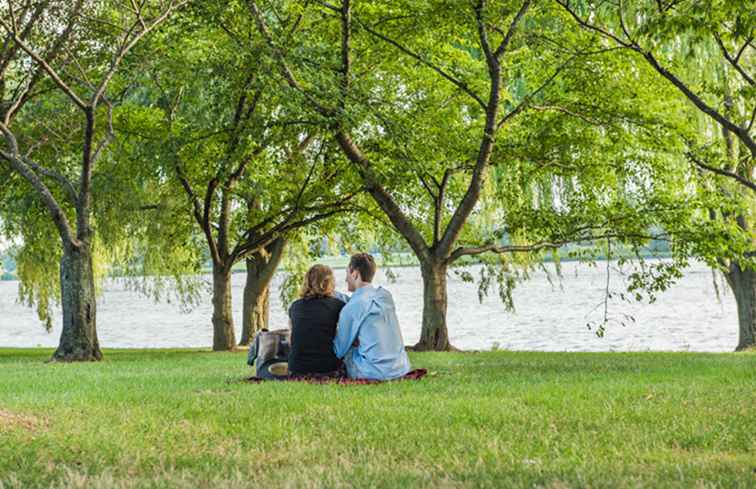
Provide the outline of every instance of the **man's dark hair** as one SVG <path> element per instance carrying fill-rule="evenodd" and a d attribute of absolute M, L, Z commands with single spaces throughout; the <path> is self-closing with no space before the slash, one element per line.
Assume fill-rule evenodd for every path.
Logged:
<path fill-rule="evenodd" d="M 377 267 L 374 259 L 369 253 L 358 253 L 351 256 L 348 268 L 351 270 L 357 270 L 359 273 L 362 281 L 370 283 L 375 275 Z"/>

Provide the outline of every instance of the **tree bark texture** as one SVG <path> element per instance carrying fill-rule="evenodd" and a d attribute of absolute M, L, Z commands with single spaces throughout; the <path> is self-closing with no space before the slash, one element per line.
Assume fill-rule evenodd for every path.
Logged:
<path fill-rule="evenodd" d="M 737 304 L 739 328 L 739 336 L 736 351 L 741 351 L 756 347 L 756 271 L 742 268 L 739 263 L 733 262 L 727 275 L 727 280 L 734 294 Z"/>
<path fill-rule="evenodd" d="M 94 282 L 93 263 L 91 251 L 88 245 L 82 244 L 78 246 L 66 246 L 61 260 L 60 269 L 61 301 L 63 317 L 63 325 L 59 345 L 53 355 L 52 360 L 57 361 L 96 361 L 102 359 L 96 328 L 96 299 Z"/>
<path fill-rule="evenodd" d="M 448 302 L 447 289 L 447 264 L 431 261 L 421 263 L 421 269 L 424 287 L 423 296 L 423 308 L 421 337 L 419 342 L 414 346 L 417 351 L 447 351 L 451 349 L 446 318 Z"/>
<path fill-rule="evenodd" d="M 212 297 L 213 309 L 212 321 L 213 327 L 213 351 L 233 351 L 236 346 L 235 335 L 232 312 L 232 302 L 231 277 L 230 268 L 223 266 L 213 265 L 213 297 Z"/>
<path fill-rule="evenodd" d="M 270 295 L 270 284 L 281 259 L 285 242 L 284 238 L 279 238 L 266 248 L 255 253 L 246 259 L 247 274 L 244 292 L 241 345 L 249 345 L 256 333 L 269 327 Z"/>

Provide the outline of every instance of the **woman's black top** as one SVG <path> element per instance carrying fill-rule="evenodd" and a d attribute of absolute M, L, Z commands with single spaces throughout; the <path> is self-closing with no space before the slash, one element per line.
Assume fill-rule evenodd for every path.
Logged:
<path fill-rule="evenodd" d="M 300 299 L 291 304 L 289 311 L 292 329 L 291 334 L 291 348 L 289 356 L 289 371 L 293 374 L 328 373 L 338 369 L 340 362 L 335 355 L 333 349 L 333 344 L 340 312 L 346 303 L 333 297 L 312 298 Z"/>

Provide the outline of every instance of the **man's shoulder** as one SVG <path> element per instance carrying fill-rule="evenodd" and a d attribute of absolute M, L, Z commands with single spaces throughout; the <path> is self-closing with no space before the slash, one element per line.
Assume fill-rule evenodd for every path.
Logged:
<path fill-rule="evenodd" d="M 353 311 L 363 308 L 366 302 L 362 297 L 353 297 L 349 298 L 351 299 L 343 305 L 342 312 Z"/>
<path fill-rule="evenodd" d="M 361 293 L 354 293 L 349 299 L 342 310 L 342 312 L 353 311 L 360 311 L 364 309 L 369 306 L 372 300 L 373 295 L 367 292 Z"/>
<path fill-rule="evenodd" d="M 389 290 L 379 286 L 376 290 L 375 297 L 381 302 L 389 302 L 393 304 L 394 301 L 391 293 Z"/>
<path fill-rule="evenodd" d="M 380 286 L 376 288 L 376 293 L 390 297 L 392 297 L 392 295 L 390 291 L 386 288 L 382 286 Z"/>

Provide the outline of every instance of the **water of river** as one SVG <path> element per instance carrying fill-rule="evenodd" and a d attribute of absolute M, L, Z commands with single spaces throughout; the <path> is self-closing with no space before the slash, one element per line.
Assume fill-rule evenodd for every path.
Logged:
<path fill-rule="evenodd" d="M 564 263 L 561 282 L 550 284 L 545 273 L 539 272 L 514 291 L 515 313 L 506 312 L 496 293 L 479 303 L 476 287 L 450 274 L 448 315 L 452 344 L 463 349 L 488 349 L 495 345 L 502 349 L 554 351 L 732 351 L 737 343 L 737 317 L 734 299 L 725 287 L 720 286 L 721 298 L 717 298 L 711 271 L 701 264 L 692 265 L 678 283 L 660 295 L 654 304 L 611 301 L 608 311 L 610 319 L 619 320 L 630 315 L 636 320 L 625 325 L 611 323 L 602 339 L 586 327 L 588 321 L 600 321 L 603 316 L 603 304 L 606 276 L 603 265 L 595 267 L 574 263 Z M 98 331 L 102 347 L 206 347 L 212 343 L 210 298 L 191 311 L 184 311 L 177 304 L 157 303 L 129 290 L 121 283 L 109 282 L 98 304 Z M 33 310 L 17 303 L 17 282 L 0 282 L 0 346 L 29 347 L 56 345 L 60 334 L 60 319 L 58 313 L 51 334 L 44 331 Z M 419 337 L 422 308 L 422 285 L 419 268 L 402 268 L 395 282 L 389 282 L 381 272 L 375 282 L 384 285 L 393 292 L 406 344 L 413 344 Z M 279 299 L 281 277 L 277 276 L 272 289 L 271 322 L 273 327 L 286 325 L 286 318 Z M 233 279 L 234 315 L 238 331 L 241 320 L 241 303 L 245 274 L 234 274 Z M 612 289 L 620 292 L 623 278 L 614 272 Z M 336 270 L 337 278 L 343 289 L 343 270 Z"/>

